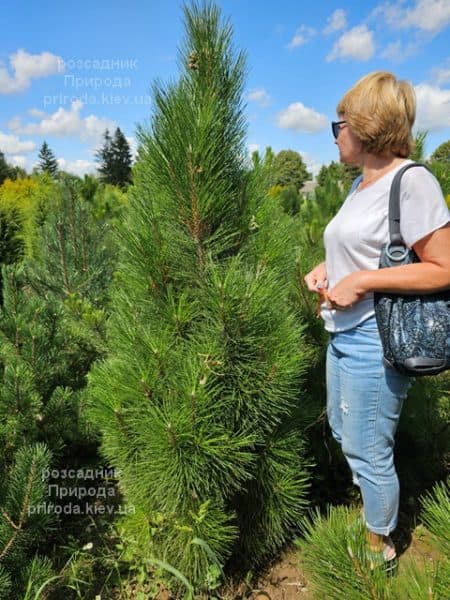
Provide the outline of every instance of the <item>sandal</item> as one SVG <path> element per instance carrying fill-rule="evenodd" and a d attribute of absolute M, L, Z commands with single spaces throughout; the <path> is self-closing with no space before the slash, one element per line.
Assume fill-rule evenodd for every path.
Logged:
<path fill-rule="evenodd" d="M 383 549 L 378 551 L 370 549 L 365 538 L 367 531 L 362 519 L 359 519 L 349 531 L 349 538 L 348 552 L 353 561 L 358 572 L 361 570 L 361 565 L 364 564 L 368 566 L 372 572 L 380 570 L 388 577 L 396 575 L 398 567 L 398 559 L 394 543 L 391 537 L 387 536 Z"/>
<path fill-rule="evenodd" d="M 396 574 L 398 566 L 398 559 L 395 547 L 391 537 L 387 535 L 387 540 L 384 545 L 383 550 L 379 551 L 375 551 L 370 549 L 367 550 L 367 555 L 369 559 L 370 567 L 372 571 L 376 568 L 380 568 L 388 577 L 393 576 Z"/>

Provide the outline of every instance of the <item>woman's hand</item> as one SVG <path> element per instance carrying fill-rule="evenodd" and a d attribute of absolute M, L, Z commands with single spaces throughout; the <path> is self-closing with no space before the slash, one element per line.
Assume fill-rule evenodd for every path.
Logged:
<path fill-rule="evenodd" d="M 326 265 L 324 261 L 318 265 L 303 278 L 307 286 L 309 291 L 314 292 L 320 292 L 326 289 L 328 285 L 327 277 L 326 272 Z"/>
<path fill-rule="evenodd" d="M 358 271 L 350 274 L 342 279 L 330 290 L 326 296 L 326 300 L 328 308 L 339 310 L 345 310 L 350 308 L 364 296 L 365 292 L 363 285 L 364 275 L 364 271 Z"/>

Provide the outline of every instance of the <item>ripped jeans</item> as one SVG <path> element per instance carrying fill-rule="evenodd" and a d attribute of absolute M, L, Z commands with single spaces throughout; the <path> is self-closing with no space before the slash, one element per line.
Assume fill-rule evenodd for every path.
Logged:
<path fill-rule="evenodd" d="M 399 501 L 399 483 L 394 464 L 394 439 L 404 399 L 411 384 L 411 379 L 384 365 L 382 347 L 374 315 L 354 328 L 343 332 L 332 333 L 327 350 L 327 415 L 333 436 L 340 445 L 352 472 L 354 481 L 360 488 L 364 506 L 364 512 L 367 528 L 377 534 L 388 535 L 397 525 Z"/>

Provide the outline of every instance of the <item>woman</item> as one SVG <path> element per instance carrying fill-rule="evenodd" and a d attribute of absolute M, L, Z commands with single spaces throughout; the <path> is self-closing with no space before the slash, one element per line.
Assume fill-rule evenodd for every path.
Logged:
<path fill-rule="evenodd" d="M 331 124 L 342 163 L 362 167 L 362 177 L 357 180 L 341 208 L 325 229 L 324 236 L 326 260 L 304 277 L 309 290 L 323 293 L 321 315 L 330 337 L 327 353 L 327 414 L 333 436 L 341 445 L 343 453 L 352 471 L 354 482 L 360 486 L 371 554 L 383 560 L 387 573 L 396 567 L 396 551 L 390 535 L 398 523 L 399 485 L 393 458 L 394 437 L 404 399 L 410 384 L 410 379 L 385 366 L 374 311 L 373 292 L 427 293 L 450 288 L 450 216 L 437 180 L 424 168 L 409 169 L 402 178 L 400 203 L 401 211 L 401 232 L 405 242 L 421 259 L 420 263 L 387 269 L 378 269 L 381 248 L 388 240 L 388 202 L 390 186 L 396 172 L 407 160 L 413 148 L 411 131 L 415 118 L 415 100 L 413 88 L 387 72 L 374 72 L 361 79 L 347 92 L 337 106 L 338 121 Z"/>

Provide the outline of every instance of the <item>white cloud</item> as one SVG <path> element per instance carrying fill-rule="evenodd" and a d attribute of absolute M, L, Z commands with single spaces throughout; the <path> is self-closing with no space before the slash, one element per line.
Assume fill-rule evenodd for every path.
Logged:
<path fill-rule="evenodd" d="M 315 159 L 305 152 L 300 152 L 300 154 L 306 166 L 308 171 L 315 177 L 317 176 L 319 172 L 322 165 L 322 163 L 320 163 Z"/>
<path fill-rule="evenodd" d="M 244 156 L 244 161 L 246 165 L 248 168 L 252 168 L 253 164 L 252 156 L 255 151 L 259 153 L 260 148 L 260 144 L 250 143 L 248 144 L 247 145 L 247 152 L 245 158 Z"/>
<path fill-rule="evenodd" d="M 433 77 L 437 84 L 439 85 L 444 84 L 450 82 L 450 68 L 437 68 L 433 69 Z"/>
<path fill-rule="evenodd" d="M 401 23 L 402 27 L 406 27 L 410 26 L 430 32 L 436 33 L 446 27 L 450 22 L 450 4 L 449 0 L 417 0 L 416 5 L 412 8 L 405 11 L 404 18 Z"/>
<path fill-rule="evenodd" d="M 381 57 L 396 62 L 401 62 L 412 56 L 418 52 L 419 45 L 413 42 L 403 45 L 399 39 L 397 41 L 389 43 L 386 47 L 381 53 Z"/>
<path fill-rule="evenodd" d="M 75 175 L 82 176 L 88 173 L 94 173 L 96 170 L 96 165 L 91 161 L 79 159 L 73 161 L 69 161 L 63 158 L 58 158 L 57 160 L 59 168 L 64 171 L 71 173 Z"/>
<path fill-rule="evenodd" d="M 6 154 L 25 154 L 31 152 L 35 149 L 36 145 L 33 141 L 21 141 L 17 136 L 0 132 L 0 150 Z"/>
<path fill-rule="evenodd" d="M 328 19 L 327 21 L 327 25 L 322 32 L 327 35 L 345 28 L 347 24 L 346 14 L 343 9 L 336 9 Z"/>
<path fill-rule="evenodd" d="M 14 166 L 18 166 L 22 168 L 26 168 L 26 157 L 19 155 L 13 155 L 9 157 L 8 158 L 8 163 L 12 164 Z"/>
<path fill-rule="evenodd" d="M 381 57 L 397 61 L 401 60 L 402 56 L 402 45 L 399 39 L 397 41 L 389 43 L 386 47 L 381 53 Z"/>
<path fill-rule="evenodd" d="M 247 97 L 249 101 L 258 103 L 261 106 L 265 107 L 269 106 L 271 102 L 271 98 L 265 89 L 261 88 L 257 88 L 259 89 L 254 89 L 249 92 Z"/>
<path fill-rule="evenodd" d="M 21 125 L 21 121 L 20 117 L 17 116 L 10 119 L 7 125 L 8 128 L 13 131 L 17 131 L 20 127 Z"/>
<path fill-rule="evenodd" d="M 431 85 L 427 83 L 421 83 L 415 87 L 417 103 L 417 112 L 416 125 L 419 129 L 428 130 L 438 130 L 450 126 L 450 90 L 442 89 L 437 86 Z"/>
<path fill-rule="evenodd" d="M 305 106 L 300 102 L 292 103 L 285 109 L 279 112 L 277 116 L 277 124 L 280 128 L 291 129 L 298 132 L 311 133 L 315 133 L 325 128 L 328 124 L 328 119 L 323 115 L 317 112 L 313 109 Z"/>
<path fill-rule="evenodd" d="M 292 39 L 287 46 L 291 50 L 295 48 L 305 44 L 309 42 L 316 33 L 315 29 L 308 27 L 302 24 L 296 31 Z"/>
<path fill-rule="evenodd" d="M 359 25 L 344 33 L 335 43 L 331 52 L 327 57 L 327 61 L 332 61 L 339 58 L 344 59 L 348 58 L 363 61 L 369 60 L 374 55 L 375 47 L 372 31 L 369 30 L 366 25 Z"/>
<path fill-rule="evenodd" d="M 247 148 L 249 156 L 250 156 L 254 153 L 252 152 L 258 151 L 258 153 L 260 149 L 260 145 L 255 143 L 251 143 L 247 145 Z"/>
<path fill-rule="evenodd" d="M 10 55 L 10 65 L 14 73 L 12 76 L 4 66 L 0 65 L 0 94 L 10 94 L 23 91 L 29 87 L 32 80 L 45 77 L 59 72 L 60 73 L 64 70 L 62 58 L 48 52 L 33 55 L 28 53 L 24 49 L 20 49 L 15 53 Z"/>
<path fill-rule="evenodd" d="M 9 128 L 18 133 L 31 135 L 68 137 L 72 136 L 77 137 L 84 141 L 90 141 L 97 144 L 101 139 L 105 129 L 113 129 L 117 126 L 113 121 L 101 118 L 95 115 L 90 115 L 84 118 L 79 115 L 84 105 L 79 99 L 72 103 L 71 108 L 67 110 L 61 107 L 53 114 L 43 114 L 45 115 L 40 122 L 34 123 L 22 124 L 21 120 L 16 117 L 9 122 Z"/>
<path fill-rule="evenodd" d="M 404 7 L 404 0 L 399 0 L 395 3 L 387 2 L 376 7 L 372 13 L 373 16 L 381 15 L 389 26 L 396 29 L 405 28 L 413 28 L 433 34 L 436 34 L 447 26 L 450 22 L 450 4 L 449 0 L 416 0 L 412 7 Z"/>
<path fill-rule="evenodd" d="M 31 116 L 39 118 L 45 117 L 46 115 L 45 111 L 40 110 L 40 109 L 33 108 L 28 110 L 28 114 Z"/>
<path fill-rule="evenodd" d="M 375 7 L 371 13 L 370 16 L 374 18 L 382 17 L 386 23 L 388 25 L 393 28 L 400 28 L 401 26 L 400 22 L 403 16 L 402 0 L 400 0 L 396 3 L 386 2 Z"/>

